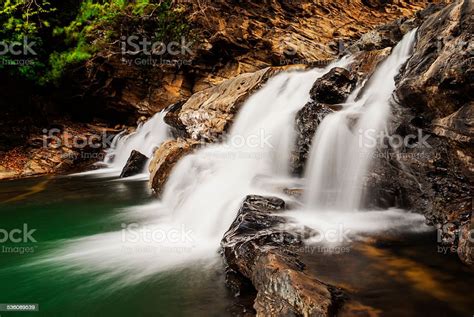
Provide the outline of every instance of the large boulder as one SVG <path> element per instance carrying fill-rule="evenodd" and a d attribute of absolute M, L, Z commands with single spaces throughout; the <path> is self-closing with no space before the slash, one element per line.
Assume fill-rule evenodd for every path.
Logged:
<path fill-rule="evenodd" d="M 175 140 L 170 140 L 163 143 L 154 153 L 149 166 L 150 177 L 149 182 L 149 187 L 151 188 L 155 195 L 160 196 L 163 192 L 167 180 L 177 162 L 185 155 L 190 153 L 198 147 L 200 143 L 196 141 L 187 139 L 179 139 Z"/>
<path fill-rule="evenodd" d="M 302 241 L 298 236 L 278 228 L 286 222 L 284 218 L 272 214 L 285 210 L 285 201 L 275 197 L 247 196 L 244 201 L 238 213 L 237 217 L 224 237 L 221 244 L 227 265 L 227 275 L 238 276 L 249 281 L 255 288 L 257 292 L 254 304 L 257 316 L 329 316 L 334 304 L 333 300 L 340 297 L 335 296 L 336 290 L 304 272 L 304 264 L 300 262 L 295 254 L 290 252 L 291 246 L 301 245 Z M 239 290 L 240 294 L 245 290 Z"/>
<path fill-rule="evenodd" d="M 133 176 L 141 173 L 145 168 L 147 162 L 149 158 L 143 154 L 138 151 L 134 150 L 133 150 L 130 155 L 120 175 L 121 178 Z"/>
<path fill-rule="evenodd" d="M 335 67 L 326 74 L 317 80 L 316 81 L 310 91 L 311 98 L 315 101 L 322 103 L 335 104 L 343 103 L 356 86 L 357 82 L 357 78 L 349 71 L 343 68 Z"/>

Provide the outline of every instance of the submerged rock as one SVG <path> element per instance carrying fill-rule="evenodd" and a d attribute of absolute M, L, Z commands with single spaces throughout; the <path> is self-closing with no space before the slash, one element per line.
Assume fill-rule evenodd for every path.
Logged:
<path fill-rule="evenodd" d="M 134 150 L 133 150 L 124 167 L 120 175 L 121 178 L 133 176 L 138 174 L 142 172 L 145 168 L 147 162 L 149 158 L 143 154 L 138 151 Z"/>
<path fill-rule="evenodd" d="M 149 186 L 156 195 L 160 196 L 164 189 L 166 182 L 174 167 L 181 158 L 195 149 L 201 144 L 193 140 L 185 139 L 178 139 L 176 140 L 170 140 L 163 143 L 154 153 L 149 166 L 150 177 Z"/>
<path fill-rule="evenodd" d="M 290 251 L 291 247 L 302 244 L 301 237 L 278 228 L 285 223 L 285 219 L 273 214 L 280 212 L 285 209 L 285 201 L 275 197 L 247 196 L 242 205 L 235 220 L 221 242 L 224 256 L 228 266 L 226 271 L 233 277 L 238 276 L 249 281 L 258 292 L 253 306 L 258 316 L 292 316 L 297 315 L 314 316 L 328 316 L 332 305 L 332 296 L 329 286 L 308 275 L 304 271 L 304 264 L 299 261 L 296 255 Z"/>
<path fill-rule="evenodd" d="M 317 102 L 331 104 L 336 104 L 343 103 L 356 86 L 357 82 L 357 78 L 349 71 L 343 68 L 335 67 L 316 81 L 310 91 L 310 95 L 313 100 Z"/>

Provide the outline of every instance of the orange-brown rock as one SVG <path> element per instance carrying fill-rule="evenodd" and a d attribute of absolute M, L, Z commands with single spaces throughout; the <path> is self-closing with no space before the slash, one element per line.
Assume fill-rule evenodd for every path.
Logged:
<path fill-rule="evenodd" d="M 163 63 L 153 65 L 125 64 L 117 46 L 108 51 L 99 52 L 87 65 L 87 78 L 83 78 L 81 84 L 87 88 L 86 95 L 93 96 L 106 110 L 128 117 L 153 114 L 171 104 L 185 100 L 195 93 L 216 85 L 227 79 L 246 73 L 255 72 L 270 66 L 278 66 L 294 64 L 304 64 L 313 65 L 336 58 L 344 47 L 349 46 L 362 35 L 378 25 L 384 24 L 402 17 L 409 17 L 432 2 L 427 0 L 409 1 L 368 1 L 363 0 L 343 1 L 323 1 L 315 0 L 281 1 L 272 0 L 266 1 L 191 0 L 184 2 L 191 27 L 199 34 L 191 54 L 185 58 L 184 63 L 175 66 Z"/>
<path fill-rule="evenodd" d="M 227 130 L 233 121 L 234 117 L 242 105 L 253 92 L 257 90 L 271 77 L 280 71 L 288 69 L 288 67 L 269 68 L 271 67 L 252 73 L 246 73 L 224 81 L 220 84 L 197 93 L 192 96 L 182 106 L 177 114 L 179 121 L 185 128 L 187 133 L 191 138 L 196 140 L 215 141 Z M 294 66 L 290 69 L 302 69 L 304 66 Z"/>
<path fill-rule="evenodd" d="M 150 175 L 149 186 L 158 197 L 163 193 L 164 187 L 168 178 L 171 173 L 173 168 L 183 156 L 191 152 L 198 147 L 200 143 L 189 139 L 178 139 L 176 140 L 170 140 L 165 142 L 154 152 L 152 160 L 150 163 L 149 168 Z"/>

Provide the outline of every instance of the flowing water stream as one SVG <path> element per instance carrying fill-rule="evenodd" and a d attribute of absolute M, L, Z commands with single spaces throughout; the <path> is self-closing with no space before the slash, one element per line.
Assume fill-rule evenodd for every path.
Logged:
<path fill-rule="evenodd" d="M 288 163 L 294 140 L 294 114 L 310 100 L 309 92 L 315 80 L 335 66 L 346 67 L 351 58 L 344 58 L 323 69 L 282 73 L 272 78 L 243 105 L 226 140 L 220 144 L 210 145 L 182 159 L 173 170 L 161 200 L 152 200 L 144 180 L 139 178 L 126 181 L 116 178 L 134 148 L 150 157 L 153 149 L 169 137 L 163 119 L 164 113 L 159 113 L 128 136 L 118 135 L 106 158 L 107 168 L 74 176 L 0 182 L 1 216 L 5 228 L 15 228 L 25 223 L 35 229 L 36 242 L 21 245 L 24 249 L 2 249 L 0 276 L 0 302 L 22 302 L 39 303 L 42 311 L 63 316 L 75 315 L 73 311 L 80 311 L 86 315 L 124 316 L 128 315 L 193 316 L 218 316 L 229 315 L 234 303 L 224 287 L 220 258 L 218 251 L 220 240 L 234 219 L 243 198 L 248 194 L 281 195 L 282 187 L 305 182 L 289 176 Z M 309 270 L 369 297 L 368 303 L 390 316 L 392 300 L 400 289 L 411 291 L 406 316 L 415 316 L 417 305 L 440 303 L 425 311 L 454 315 L 472 311 L 473 304 L 451 300 L 474 281 L 461 267 L 453 268 L 452 259 L 432 252 L 436 242 L 414 238 L 405 247 L 417 251 L 399 255 L 400 243 L 407 236 L 430 237 L 434 232 L 424 225 L 423 216 L 400 210 L 376 211 L 359 211 L 361 180 L 370 166 L 370 149 L 359 147 L 358 130 L 382 131 L 389 115 L 391 94 L 394 88 L 394 77 L 410 53 L 416 32 L 410 32 L 382 64 L 364 88 L 361 98 L 351 97 L 343 110 L 327 117 L 318 128 L 306 177 L 307 186 L 306 205 L 288 214 L 296 226 L 302 224 L 324 232 L 343 225 L 352 241 L 336 241 L 328 247 L 349 247 L 351 252 L 341 256 L 325 253 L 307 253 Z M 371 242 L 374 237 L 392 242 L 384 248 Z M 320 263 L 326 255 L 334 270 Z M 378 285 L 372 293 L 368 285 L 372 281 Z M 364 267 L 363 284 L 357 277 Z M 426 286 L 433 286 L 433 293 L 422 288 Z M 425 260 L 436 258 L 431 266 Z M 309 246 L 319 246 L 313 241 L 308 241 Z M 401 274 L 407 278 L 396 279 Z"/>

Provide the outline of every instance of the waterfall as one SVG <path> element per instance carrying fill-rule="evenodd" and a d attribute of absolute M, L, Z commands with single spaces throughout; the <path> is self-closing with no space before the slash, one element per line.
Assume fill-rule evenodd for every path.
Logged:
<path fill-rule="evenodd" d="M 409 57 L 416 38 L 416 29 L 406 34 L 403 39 L 394 49 L 391 55 L 381 64 L 367 83 L 362 96 L 356 100 L 356 94 L 359 89 L 350 97 L 342 110 L 329 115 L 322 121 L 313 140 L 308 169 L 306 175 L 308 186 L 305 196 L 306 205 L 311 209 L 324 210 L 337 210 L 348 211 L 357 210 L 360 206 L 362 191 L 362 183 L 368 169 L 376 147 L 373 141 L 374 137 L 385 130 L 387 120 L 390 114 L 390 99 L 395 87 L 394 77 L 398 74 L 400 68 Z"/>
<path fill-rule="evenodd" d="M 258 91 L 251 96 L 242 107 L 226 140 L 221 144 L 210 145 L 182 159 L 174 168 L 165 188 L 162 200 L 147 205 L 131 208 L 124 213 L 126 220 L 139 222 L 138 227 L 144 230 L 126 228 L 121 231 L 106 233 L 71 241 L 55 255 L 50 255 L 47 261 L 56 261 L 79 271 L 108 272 L 111 278 L 124 278 L 131 282 L 143 279 L 151 274 L 204 258 L 215 257 L 224 233 L 229 229 L 245 196 L 251 194 L 275 195 L 279 193 L 278 183 L 283 178 L 289 178 L 288 165 L 289 154 L 294 144 L 294 116 L 310 99 L 309 92 L 315 80 L 336 66 L 345 67 L 349 60 L 345 58 L 323 69 L 315 69 L 308 71 L 283 72 L 273 77 Z M 173 233 L 178 234 L 173 238 L 158 242 L 145 238 L 146 232 Z M 149 250 L 140 253 L 136 250 Z"/>
<path fill-rule="evenodd" d="M 119 176 L 133 150 L 138 151 L 148 157 L 150 162 L 155 149 L 170 137 L 169 127 L 163 120 L 166 113 L 164 110 L 157 113 L 144 123 L 140 123 L 134 132 L 127 134 L 124 131 L 118 134 L 113 138 L 110 148 L 106 150 L 106 154 L 103 161 L 97 164 L 103 167 L 102 168 L 90 171 L 73 174 L 77 176 L 91 175 L 101 177 Z M 148 175 L 146 168 L 143 173 Z M 149 162 L 144 166 L 148 167 Z"/>
<path fill-rule="evenodd" d="M 137 127 L 136 131 L 130 134 L 126 135 L 122 133 L 117 135 L 113 140 L 111 147 L 107 152 L 104 162 L 109 168 L 120 171 L 125 165 L 132 151 L 135 150 L 140 152 L 150 158 L 156 148 L 167 139 L 169 138 L 169 131 L 168 127 L 163 120 L 166 114 L 165 110 L 157 113 L 151 118 Z"/>
<path fill-rule="evenodd" d="M 287 184 L 292 180 L 288 171 L 288 158 L 294 143 L 294 116 L 310 99 L 309 92 L 314 82 L 334 67 L 345 67 L 350 63 L 350 58 L 344 58 L 323 69 L 304 71 L 283 72 L 273 77 L 246 101 L 236 118 L 232 128 L 223 143 L 210 145 L 186 156 L 177 163 L 167 181 L 162 200 L 124 210 L 118 215 L 124 222 L 120 231 L 108 232 L 65 242 L 63 247 L 39 261 L 57 264 L 69 271 L 92 274 L 118 283 L 118 287 L 142 281 L 159 272 L 215 259 L 222 237 L 234 220 L 243 199 L 249 194 L 266 195 L 281 195 L 281 184 Z M 360 157 L 356 129 L 382 129 L 389 112 L 388 101 L 394 85 L 393 79 L 402 63 L 407 59 L 414 37 L 413 31 L 394 49 L 393 53 L 377 70 L 361 99 L 347 104 L 344 110 L 327 117 L 321 125 L 315 139 L 309 172 L 307 176 L 310 182 L 308 199 L 311 205 L 318 206 L 350 209 L 357 205 L 359 191 L 357 187 L 371 160 Z M 327 216 L 305 219 L 309 213 L 303 210 L 302 225 L 318 229 L 332 229 L 342 223 L 351 225 L 350 229 L 359 232 L 369 229 L 373 232 L 390 228 L 423 224 L 423 215 L 407 216 L 404 212 L 394 211 L 371 213 L 331 213 Z M 119 138 L 110 155 L 115 152 L 113 165 L 128 155 L 118 157 L 117 152 L 123 153 L 145 143 L 141 138 L 150 127 L 143 125 L 136 134 L 123 140 Z M 329 199 L 325 194 L 324 187 L 336 193 L 337 199 Z"/>

